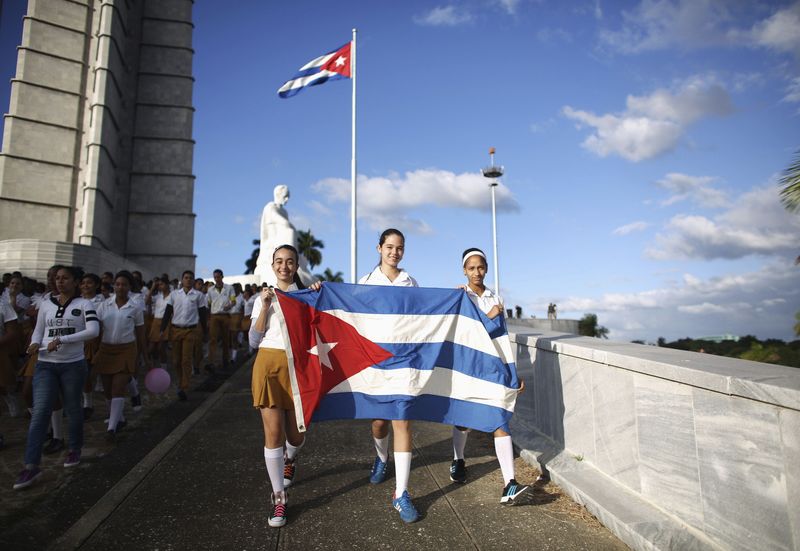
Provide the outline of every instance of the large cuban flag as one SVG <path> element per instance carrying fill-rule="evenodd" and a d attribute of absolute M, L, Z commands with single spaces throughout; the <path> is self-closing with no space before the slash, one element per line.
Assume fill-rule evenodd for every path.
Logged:
<path fill-rule="evenodd" d="M 365 418 L 426 420 L 491 432 L 498 428 L 508 429 L 519 386 L 511 345 L 502 315 L 490 321 L 461 289 L 406 288 L 332 283 L 324 283 L 319 291 L 277 292 L 276 311 L 284 331 L 298 428 L 303 432 L 312 419 L 321 420 Z"/>
<path fill-rule="evenodd" d="M 351 41 L 339 48 L 316 58 L 302 66 L 295 76 L 284 84 L 278 91 L 278 95 L 282 98 L 288 98 L 297 94 L 306 87 L 321 84 L 328 81 L 351 77 Z"/>

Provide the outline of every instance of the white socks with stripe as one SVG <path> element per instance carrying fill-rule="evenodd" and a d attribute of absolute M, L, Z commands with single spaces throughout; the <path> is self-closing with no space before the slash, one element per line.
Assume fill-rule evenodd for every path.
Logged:
<path fill-rule="evenodd" d="M 83 407 L 86 408 L 93 408 L 93 396 L 91 392 L 83 392 Z"/>
<path fill-rule="evenodd" d="M 52 411 L 51 418 L 52 438 L 55 439 L 63 440 L 63 428 L 62 424 L 63 416 L 63 409 L 62 409 Z"/>
<path fill-rule="evenodd" d="M 463 460 L 465 447 L 467 440 L 468 434 L 468 430 L 461 431 L 457 427 L 453 427 L 452 432 L 453 447 L 454 455 L 454 459 L 459 460 Z"/>
<path fill-rule="evenodd" d="M 283 477 L 284 469 L 284 451 L 283 447 L 273 448 L 264 447 L 264 456 L 265 462 L 272 488 L 273 493 L 278 494 L 284 492 L 284 481 Z"/>
<path fill-rule="evenodd" d="M 124 397 L 115 397 L 111 399 L 110 408 L 108 428 L 108 431 L 116 431 L 118 423 L 122 419 L 125 399 Z"/>
<path fill-rule="evenodd" d="M 395 498 L 399 498 L 407 489 L 410 473 L 412 453 L 410 452 L 395 452 L 394 453 L 396 486 Z"/>
<path fill-rule="evenodd" d="M 375 445 L 376 452 L 382 462 L 387 463 L 388 459 L 389 437 L 387 433 L 387 436 L 383 438 L 377 438 L 373 437 Z"/>
<path fill-rule="evenodd" d="M 289 461 L 293 461 L 299 451 L 303 446 L 305 442 L 305 437 L 302 442 L 296 447 L 291 444 L 288 440 L 285 442 L 286 454 L 286 459 Z"/>
<path fill-rule="evenodd" d="M 508 436 L 498 437 L 494 438 L 496 455 L 500 466 L 504 482 L 504 485 L 507 485 L 511 479 L 515 478 L 514 467 L 513 443 L 510 435 Z"/>

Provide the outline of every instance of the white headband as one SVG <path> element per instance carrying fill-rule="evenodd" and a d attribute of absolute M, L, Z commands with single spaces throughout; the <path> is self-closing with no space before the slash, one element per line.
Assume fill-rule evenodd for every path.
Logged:
<path fill-rule="evenodd" d="M 486 257 L 483 252 L 482 252 L 478 250 L 474 250 L 466 253 L 462 259 L 462 266 L 464 266 L 469 258 L 476 255 L 481 256 L 486 262 Z"/>

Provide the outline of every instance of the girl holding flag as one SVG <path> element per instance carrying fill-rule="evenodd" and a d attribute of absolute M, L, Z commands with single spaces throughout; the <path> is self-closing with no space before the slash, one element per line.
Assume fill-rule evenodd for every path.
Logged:
<path fill-rule="evenodd" d="M 286 512 L 287 496 L 285 488 L 291 485 L 295 471 L 294 459 L 304 443 L 304 436 L 298 431 L 291 387 L 286 349 L 290 343 L 284 342 L 283 334 L 275 313 L 273 302 L 275 294 L 271 287 L 261 288 L 260 299 L 255 301 L 251 316 L 252 324 L 248 335 L 250 346 L 258 352 L 253 368 L 251 386 L 254 406 L 260 411 L 264 433 L 264 458 L 272 488 L 271 500 L 272 509 L 267 522 L 272 527 L 280 527 L 286 523 Z M 278 289 L 287 292 L 305 288 L 297 275 L 298 261 L 298 251 L 289 244 L 278 247 L 273 254 L 272 267 L 277 279 Z M 319 290 L 319 282 L 310 287 Z"/>
<path fill-rule="evenodd" d="M 472 301 L 490 320 L 503 315 L 504 310 L 502 299 L 485 286 L 484 281 L 487 271 L 487 263 L 485 254 L 479 248 L 471 248 L 464 251 L 462 255 L 462 267 L 468 283 L 459 287 L 465 290 Z M 515 480 L 513 446 L 511 435 L 500 427 L 494 431 L 495 451 L 500 465 L 504 483 L 500 501 L 503 504 L 513 504 L 516 498 L 529 489 L 529 486 L 521 485 Z M 468 429 L 461 427 L 452 427 L 454 457 L 450 469 L 450 477 L 452 481 L 462 483 L 466 481 L 466 470 L 464 456 L 464 451 L 467 439 Z M 524 383 L 520 380 L 520 393 L 524 388 Z"/>
<path fill-rule="evenodd" d="M 393 507 L 398 511 L 403 521 L 410 524 L 420 518 L 407 490 L 411 466 L 411 422 L 407 420 L 391 420 L 394 437 L 394 452 L 396 487 L 392 502 Z M 403 234 L 399 230 L 391 228 L 381 234 L 377 248 L 380 255 L 380 262 L 373 271 L 360 279 L 358 284 L 412 287 L 418 287 L 416 280 L 397 266 L 403 257 L 405 243 Z M 371 471 L 370 482 L 376 484 L 383 482 L 386 478 L 388 462 L 389 421 L 384 419 L 373 419 L 371 429 L 377 454 Z"/>

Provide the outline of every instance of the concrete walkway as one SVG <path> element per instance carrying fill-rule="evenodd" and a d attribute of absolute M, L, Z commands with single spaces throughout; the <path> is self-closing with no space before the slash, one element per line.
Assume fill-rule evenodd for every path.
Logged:
<path fill-rule="evenodd" d="M 498 504 L 502 483 L 490 436 L 472 432 L 467 448 L 468 484 L 456 485 L 449 481 L 450 427 L 428 423 L 414 423 L 414 449 L 410 490 L 422 518 L 416 524 L 404 525 L 389 503 L 394 487 L 393 477 L 381 485 L 370 485 L 367 478 L 373 455 L 368 421 L 327 422 L 312 426 L 298 462 L 296 482 L 289 494 L 289 522 L 281 529 L 268 528 L 269 486 L 262 454 L 263 438 L 258 414 L 250 405 L 249 362 L 209 397 L 50 545 L 52 549 L 120 550 L 223 549 L 443 549 L 627 549 L 624 545 L 551 484 L 537 486 L 523 502 L 511 508 Z M 532 482 L 538 473 L 518 458 L 517 477 L 521 482 Z"/>

